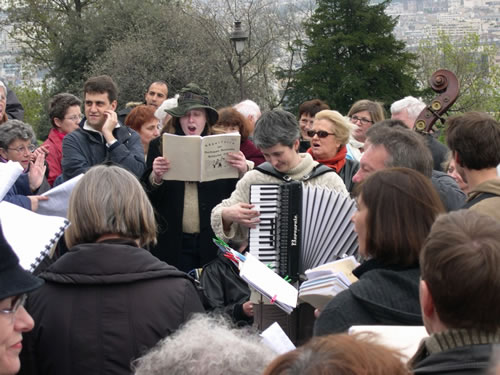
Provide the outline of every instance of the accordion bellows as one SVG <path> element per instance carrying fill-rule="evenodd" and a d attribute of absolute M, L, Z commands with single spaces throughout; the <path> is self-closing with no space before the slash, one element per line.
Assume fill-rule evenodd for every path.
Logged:
<path fill-rule="evenodd" d="M 255 205 L 255 209 L 260 210 L 260 222 L 256 228 L 250 229 L 249 240 L 249 247 L 250 253 L 271 267 L 283 277 L 288 276 L 295 279 L 307 269 L 347 256 L 358 254 L 358 244 L 357 237 L 351 218 L 356 209 L 355 201 L 347 196 L 323 187 L 306 185 L 298 182 L 291 182 L 282 185 L 274 184 L 252 185 L 250 189 L 250 203 Z"/>

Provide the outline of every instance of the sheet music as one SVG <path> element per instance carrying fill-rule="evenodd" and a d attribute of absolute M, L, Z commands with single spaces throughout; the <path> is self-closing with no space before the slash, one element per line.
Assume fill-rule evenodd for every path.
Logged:
<path fill-rule="evenodd" d="M 294 287 L 261 262 L 251 254 L 247 252 L 246 256 L 246 260 L 240 264 L 240 277 L 259 292 L 270 299 L 285 311 L 290 314 L 296 306 L 297 302 L 298 292 Z"/>
<path fill-rule="evenodd" d="M 67 181 L 62 184 L 55 187 L 42 194 L 42 195 L 50 198 L 45 201 L 39 201 L 39 205 L 37 213 L 41 215 L 67 217 L 67 212 L 69 204 L 70 195 L 77 182 L 84 176 L 81 174 Z"/>
<path fill-rule="evenodd" d="M 295 345 L 291 341 L 278 323 L 274 321 L 274 323 L 261 333 L 262 340 L 266 345 L 272 349 L 278 354 L 280 355 L 296 349 Z"/>
<path fill-rule="evenodd" d="M 5 163 L 0 162 L 0 201 L 3 200 L 5 196 L 21 174 L 23 173 L 23 168 L 19 162 L 9 161 Z"/>
<path fill-rule="evenodd" d="M 19 258 L 21 267 L 30 271 L 32 263 L 37 263 L 37 258 L 45 251 L 47 246 L 52 246 L 62 234 L 68 223 L 66 219 L 62 217 L 40 215 L 36 213 L 5 201 L 0 202 L 0 220 L 5 238 Z"/>

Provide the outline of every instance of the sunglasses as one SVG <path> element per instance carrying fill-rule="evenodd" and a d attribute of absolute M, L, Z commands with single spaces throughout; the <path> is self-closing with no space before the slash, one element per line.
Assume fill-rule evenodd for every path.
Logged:
<path fill-rule="evenodd" d="M 325 138 L 329 135 L 335 135 L 335 133 L 329 133 L 326 131 L 321 130 L 319 131 L 309 130 L 306 132 L 308 137 L 312 138 L 316 135 L 318 135 L 319 138 Z"/>

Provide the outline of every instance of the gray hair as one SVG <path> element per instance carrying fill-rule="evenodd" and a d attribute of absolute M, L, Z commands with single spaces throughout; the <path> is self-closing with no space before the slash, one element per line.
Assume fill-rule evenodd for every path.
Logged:
<path fill-rule="evenodd" d="M 366 132 L 367 140 L 371 145 L 378 146 L 382 144 L 390 156 L 385 163 L 386 168 L 395 167 L 406 167 L 417 171 L 430 178 L 432 174 L 433 166 L 433 160 L 432 155 L 422 136 L 411 130 L 400 126 L 390 127 L 387 126 L 387 121 L 375 124 Z"/>
<path fill-rule="evenodd" d="M 115 234 L 125 238 L 139 240 L 139 246 L 156 242 L 156 225 L 153 208 L 143 188 L 135 176 L 123 168 L 116 166 L 98 165 L 89 169 L 76 185 L 71 194 L 68 211 L 68 218 L 71 224 L 65 233 L 66 241 L 69 248 L 81 243 L 93 243 L 101 236 L 107 234 Z"/>
<path fill-rule="evenodd" d="M 19 120 L 11 119 L 0 125 L 0 148 L 7 149 L 11 143 L 18 139 L 27 140 L 31 140 L 35 137 L 33 130 L 31 126 Z"/>
<path fill-rule="evenodd" d="M 408 114 L 409 118 L 415 120 L 421 112 L 426 106 L 426 105 L 423 101 L 412 96 L 408 96 L 404 98 L 393 103 L 390 108 L 391 114 L 395 114 L 399 113 L 405 109 L 406 109 Z"/>
<path fill-rule="evenodd" d="M 238 375 L 260 375 L 269 363 L 275 358 L 276 354 L 262 343 L 260 337 L 255 333 L 246 329 L 240 329 L 231 327 L 229 322 L 222 316 L 212 316 L 204 314 L 197 314 L 176 332 L 161 341 L 148 353 L 134 362 L 135 375 L 223 375 L 227 374 Z"/>
<path fill-rule="evenodd" d="M 261 149 L 265 149 L 281 144 L 285 146 L 292 147 L 297 139 L 300 137 L 300 130 L 298 122 L 294 115 L 284 110 L 275 109 L 265 112 L 257 121 L 253 137 L 253 141 L 256 146 Z"/>
<path fill-rule="evenodd" d="M 239 112 L 246 117 L 253 116 L 255 122 L 261 115 L 261 111 L 260 108 L 256 102 L 247 99 L 233 106 L 234 110 L 235 109 Z"/>

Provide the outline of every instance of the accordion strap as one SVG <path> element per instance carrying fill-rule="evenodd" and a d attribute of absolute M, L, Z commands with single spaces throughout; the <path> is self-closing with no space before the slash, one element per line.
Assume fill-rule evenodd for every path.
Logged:
<path fill-rule="evenodd" d="M 285 174 L 278 171 L 268 162 L 265 162 L 254 168 L 262 173 L 276 177 L 286 182 L 290 182 L 294 180 L 290 176 Z M 322 164 L 318 164 L 313 168 L 311 172 L 307 174 L 300 179 L 302 181 L 307 181 L 328 172 L 335 172 L 334 170 Z"/>

